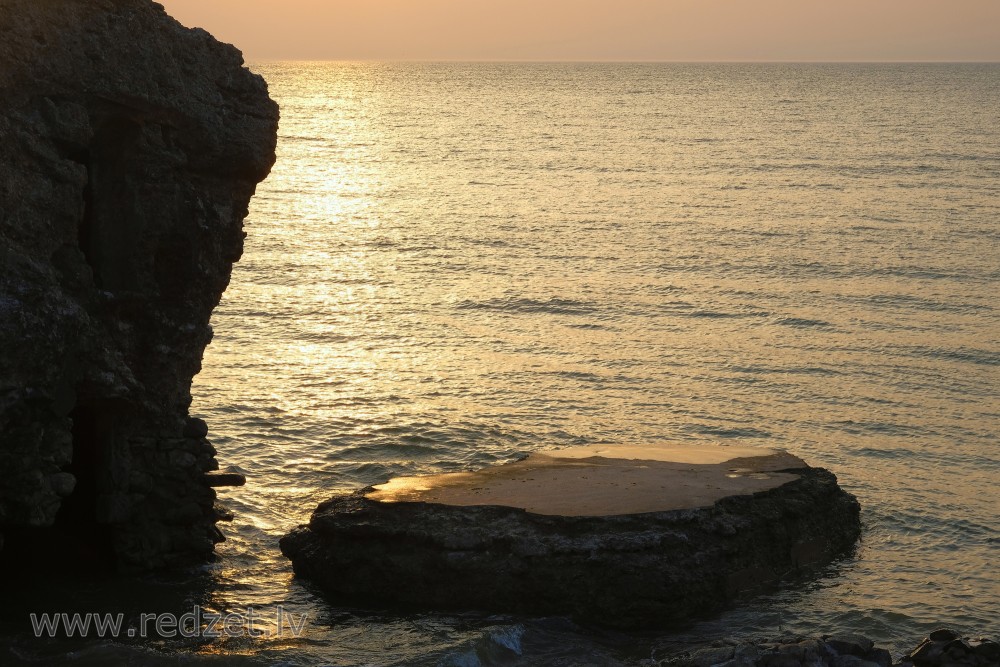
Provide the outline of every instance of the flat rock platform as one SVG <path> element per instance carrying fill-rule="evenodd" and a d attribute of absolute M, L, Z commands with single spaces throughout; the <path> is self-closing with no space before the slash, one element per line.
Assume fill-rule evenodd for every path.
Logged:
<path fill-rule="evenodd" d="M 537 514 L 563 516 L 604 516 L 653 512 L 707 506 L 724 497 L 766 490 L 796 479 L 795 474 L 777 471 L 807 467 L 803 460 L 783 452 L 743 447 L 722 447 L 662 446 L 649 448 L 631 447 L 582 447 L 536 453 L 517 462 L 473 472 L 396 478 L 366 494 L 367 498 L 383 502 L 426 502 L 457 506 L 494 505 L 518 508 Z"/>
<path fill-rule="evenodd" d="M 327 500 L 316 509 L 309 522 L 282 538 L 281 547 L 298 575 L 311 580 L 334 600 L 362 606 L 568 615 L 582 621 L 627 628 L 671 625 L 716 611 L 735 599 L 807 573 L 852 548 L 860 533 L 859 504 L 839 487 L 833 474 L 782 451 L 738 446 L 697 445 L 655 446 L 592 446 L 538 452 L 516 462 L 472 472 L 401 478 Z"/>

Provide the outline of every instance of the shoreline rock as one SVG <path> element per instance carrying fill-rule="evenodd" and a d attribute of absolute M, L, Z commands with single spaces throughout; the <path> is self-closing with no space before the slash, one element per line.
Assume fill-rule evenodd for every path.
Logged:
<path fill-rule="evenodd" d="M 203 475 L 218 468 L 206 423 L 188 417 L 191 382 L 213 333 L 208 322 L 244 246 L 242 225 L 251 195 L 274 163 L 278 112 L 262 79 L 245 68 L 239 51 L 201 30 L 184 28 L 150 0 L 5 0 L 0 5 L 0 339 L 0 543 L 0 561 L 44 569 L 51 560 L 73 567 L 136 570 L 204 560 L 223 537 L 216 527 L 215 493 Z"/>
<path fill-rule="evenodd" d="M 719 642 L 712 645 L 681 651 L 667 658 L 646 660 L 639 663 L 645 667 L 997 667 L 1000 663 L 1000 644 L 984 637 L 975 638 L 965 637 L 953 630 L 942 628 L 930 633 L 918 646 L 895 660 L 888 649 L 878 647 L 872 640 L 861 635 L 827 635 L 817 638 L 797 636 L 785 636 L 731 644 Z"/>
<path fill-rule="evenodd" d="M 621 459 L 554 451 L 479 473 L 413 478 L 334 497 L 318 506 L 309 522 L 280 539 L 281 551 L 291 559 L 296 574 L 310 580 L 336 601 L 425 609 L 475 609 L 493 612 L 568 615 L 580 621 L 630 629 L 672 625 L 717 611 L 735 599 L 807 573 L 852 548 L 860 534 L 859 503 L 837 485 L 835 475 L 791 457 L 766 450 L 756 457 L 723 458 L 721 464 L 648 459 Z M 606 469 L 608 480 L 644 479 L 650 493 L 661 477 L 673 485 L 695 479 L 688 493 L 669 494 L 659 511 L 602 514 L 593 508 L 583 515 L 545 513 L 545 504 L 570 499 L 570 505 L 587 502 Z M 707 485 L 743 479 L 749 489 L 692 506 L 684 501 Z M 615 509 L 635 494 L 631 481 L 603 500 Z M 530 489 L 518 503 L 516 490 L 523 485 Z M 555 493 L 545 493 L 545 484 L 554 484 Z"/>

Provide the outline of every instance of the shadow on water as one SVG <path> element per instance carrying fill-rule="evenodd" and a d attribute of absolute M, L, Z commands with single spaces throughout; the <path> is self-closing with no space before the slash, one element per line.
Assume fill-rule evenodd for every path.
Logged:
<path fill-rule="evenodd" d="M 72 656 L 75 664 L 106 664 L 110 661 L 124 661 L 127 656 L 146 656 L 150 664 L 157 664 L 157 653 L 163 653 L 164 662 L 176 663 L 178 653 L 197 652 L 208 644 L 209 640 L 181 636 L 181 628 L 171 625 L 170 618 L 181 619 L 195 609 L 212 610 L 214 579 L 210 565 L 171 573 L 136 576 L 116 574 L 108 570 L 85 572 L 80 568 L 51 567 L 51 561 L 28 569 L 4 568 L 5 575 L 0 581 L 0 596 L 4 601 L 0 614 L 4 649 L 0 653 L 1 664 L 60 664 Z M 193 625 L 193 618 L 182 625 L 185 634 Z M 81 619 L 77 625 L 71 625 L 76 614 Z M 157 620 L 164 619 L 158 632 Z"/>

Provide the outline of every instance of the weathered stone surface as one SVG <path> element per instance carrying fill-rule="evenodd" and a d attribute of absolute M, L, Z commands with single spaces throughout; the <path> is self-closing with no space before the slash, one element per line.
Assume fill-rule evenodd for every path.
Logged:
<path fill-rule="evenodd" d="M 645 447 L 575 447 L 547 453 L 538 451 L 522 461 L 468 473 L 450 473 L 445 475 L 396 478 L 367 494 L 370 499 L 391 502 L 414 501 L 461 505 L 496 505 L 521 508 L 533 513 L 562 516 L 586 516 L 640 513 L 707 506 L 724 497 L 769 489 L 796 478 L 780 469 L 807 467 L 802 460 L 783 452 L 757 448 L 725 446 L 660 446 Z"/>
<path fill-rule="evenodd" d="M 246 484 L 246 480 L 245 476 L 239 473 L 220 473 L 218 474 L 206 474 L 203 478 L 208 486 L 213 487 L 219 487 L 242 486 Z"/>
<path fill-rule="evenodd" d="M 309 578 L 336 599 L 360 604 L 571 615 L 578 619 L 629 628 L 668 624 L 719 609 L 737 596 L 770 587 L 785 576 L 803 572 L 852 547 L 860 533 L 858 501 L 839 488 L 832 474 L 776 452 L 708 463 L 621 459 L 550 452 L 479 473 L 407 479 L 333 498 L 319 506 L 308 523 L 280 540 L 298 575 Z M 709 493 L 705 502 L 691 506 L 687 496 L 735 481 L 748 485 L 740 492 Z M 696 479 L 689 493 L 675 493 L 678 484 Z M 631 503 L 643 510 L 630 513 L 615 512 Z M 589 505 L 595 493 L 602 498 L 600 506 Z M 588 506 L 587 512 L 566 511 L 578 505 Z M 515 491 L 522 485 L 527 489 L 522 498 Z"/>
<path fill-rule="evenodd" d="M 918 667 L 950 667 L 954 666 L 971 667 L 994 667 L 1000 664 L 1000 644 L 985 638 L 972 639 L 964 637 L 955 630 L 943 628 L 934 631 L 906 657 L 902 664 L 908 663 Z"/>
<path fill-rule="evenodd" d="M 985 638 L 981 638 L 970 642 L 973 653 L 977 658 L 984 662 L 991 661 L 995 664 L 1000 665 L 1000 643 Z"/>
<path fill-rule="evenodd" d="M 918 667 L 923 664 L 932 667 L 995 667 L 1000 663 L 983 655 L 973 655 L 975 649 L 969 647 L 995 643 L 985 639 L 975 640 L 964 638 L 949 629 L 946 634 L 936 630 L 909 655 L 895 663 L 889 650 L 875 646 L 871 640 L 855 634 L 845 644 L 842 640 L 783 638 L 777 641 L 762 639 L 724 648 L 695 646 L 687 649 L 675 650 L 666 658 L 647 662 L 653 667 L 892 667 Z M 915 661 L 912 657 L 919 653 L 927 654 L 931 645 L 943 649 L 934 652 L 934 657 Z M 951 642 L 953 647 L 959 646 L 953 642 L 961 642 L 962 649 L 953 656 L 945 647 L 946 642 Z M 733 658 L 720 660 L 726 657 L 727 651 Z"/>
<path fill-rule="evenodd" d="M 250 197 L 273 163 L 278 114 L 262 79 L 243 68 L 241 53 L 200 30 L 185 29 L 150 0 L 3 0 L 0 4 L 0 471 L 0 532 L 5 534 L 4 558 L 64 554 L 72 560 L 87 552 L 127 568 L 145 568 L 206 557 L 217 539 L 213 492 L 202 473 L 217 467 L 201 424 L 187 420 L 191 383 L 211 334 L 209 318 L 243 249 L 242 225 Z"/>
<path fill-rule="evenodd" d="M 851 655 L 862 657 L 872 650 L 873 642 L 869 639 L 865 637 L 856 635 L 840 635 L 828 638 L 825 642 L 840 654 Z"/>

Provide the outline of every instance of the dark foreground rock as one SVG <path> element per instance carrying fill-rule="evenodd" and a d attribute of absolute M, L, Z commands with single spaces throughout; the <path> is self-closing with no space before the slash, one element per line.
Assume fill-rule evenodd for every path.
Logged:
<path fill-rule="evenodd" d="M 752 642 L 734 643 L 721 642 L 708 646 L 687 650 L 670 657 L 643 661 L 650 667 L 990 667 L 997 667 L 1000 663 L 1000 644 L 985 638 L 971 638 L 949 629 L 940 629 L 933 632 L 911 651 L 895 659 L 888 649 L 878 647 L 868 638 L 857 635 L 810 638 L 789 636 Z"/>
<path fill-rule="evenodd" d="M 232 264 L 241 256 L 248 201 L 273 164 L 278 113 L 262 79 L 243 68 L 241 54 L 203 31 L 185 29 L 150 0 L 3 0 L 0 4 L 0 528 L 3 558 L 32 562 L 54 558 L 118 564 L 125 568 L 144 568 L 205 558 L 219 539 L 215 494 L 203 473 L 218 468 L 204 422 L 188 419 L 191 383 L 211 334 L 208 318 L 228 283 Z"/>
<path fill-rule="evenodd" d="M 783 454 L 718 461 L 712 464 L 574 456 L 566 458 L 557 452 L 472 474 L 407 479 L 333 498 L 319 506 L 308 522 L 280 540 L 298 575 L 311 580 L 336 600 L 363 605 L 393 605 L 407 608 L 468 609 L 536 614 L 568 614 L 580 620 L 627 628 L 668 625 L 718 610 L 738 596 L 759 591 L 811 570 L 851 548 L 859 536 L 859 507 L 855 498 L 840 489 L 833 474 Z M 687 501 L 710 488 L 728 489 L 727 484 L 747 484 L 747 491 L 700 503 Z M 571 510 L 597 496 L 610 512 L 593 505 L 581 514 Z M 616 513 L 623 502 L 644 511 Z"/>

